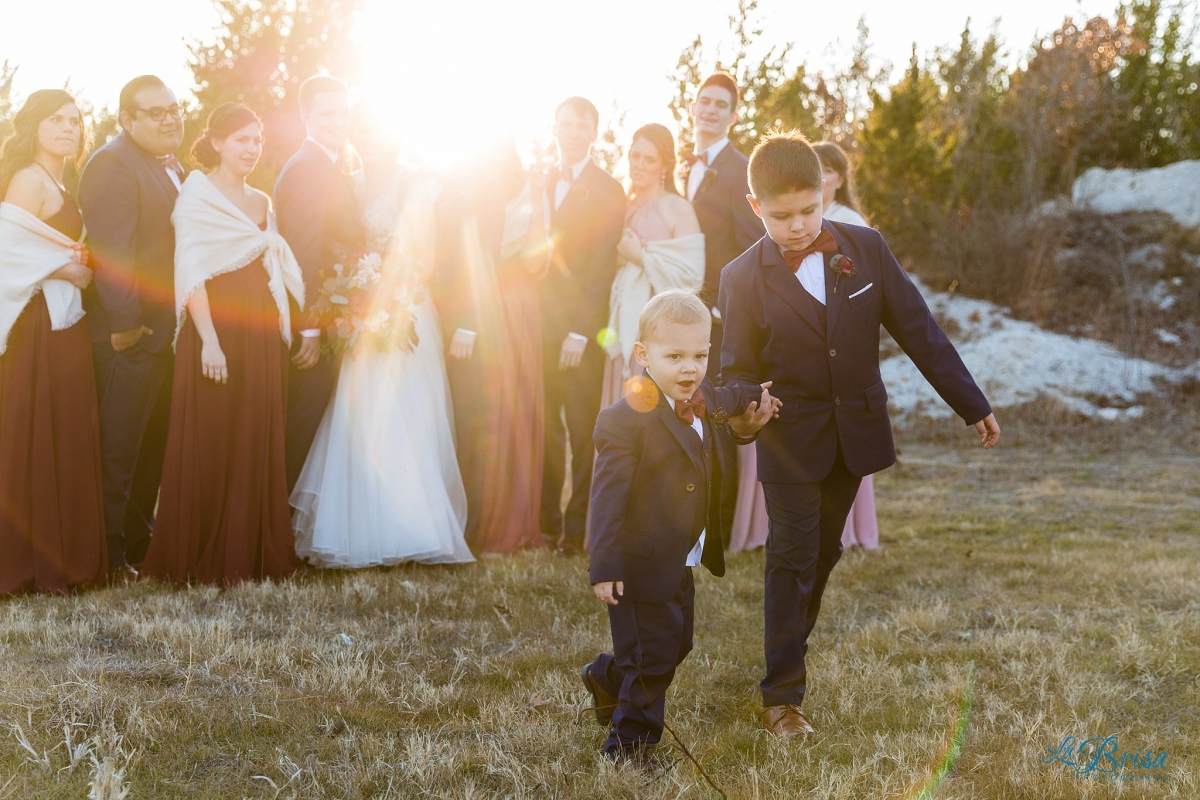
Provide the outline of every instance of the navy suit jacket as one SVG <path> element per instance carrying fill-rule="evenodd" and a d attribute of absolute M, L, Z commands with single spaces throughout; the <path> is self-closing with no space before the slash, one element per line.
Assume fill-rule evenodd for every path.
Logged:
<path fill-rule="evenodd" d="M 590 582 L 624 581 L 623 599 L 639 602 L 666 603 L 681 585 L 687 557 L 703 529 L 707 533 L 701 561 L 716 577 L 724 574 L 723 548 L 732 523 L 733 504 L 722 501 L 721 482 L 737 455 L 722 437 L 713 435 L 713 414 L 719 408 L 736 417 L 762 395 L 760 386 L 716 387 L 706 378 L 701 385 L 709 412 L 703 444 L 689 425 L 679 419 L 661 392 L 655 392 L 656 406 L 646 408 L 627 397 L 600 412 L 593 437 L 597 450 L 590 500 Z M 703 447 L 709 450 L 709 470 L 705 470 Z"/>
<path fill-rule="evenodd" d="M 558 346 L 571 331 L 589 337 L 589 348 L 598 347 L 595 340 L 600 331 L 607 326 L 609 298 L 617 267 L 617 247 L 623 232 L 627 198 L 620 183 L 593 162 L 589 162 L 571 186 L 560 208 L 554 212 L 555 184 L 548 181 L 547 196 L 551 211 L 551 236 L 555 244 L 552 263 L 541 285 L 543 338 L 549 345 Z"/>
<path fill-rule="evenodd" d="M 721 272 L 724 267 L 753 245 L 763 236 L 764 227 L 747 200 L 748 188 L 748 159 L 729 142 L 721 151 L 708 168 L 692 202 L 702 231 L 705 237 L 706 261 L 705 281 L 702 297 L 708 306 L 714 305 L 718 297 Z M 689 169 L 685 167 L 682 176 L 682 188 L 686 192 Z"/>
<path fill-rule="evenodd" d="M 921 294 L 898 263 L 880 233 L 870 228 L 825 220 L 822 225 L 832 233 L 840 252 L 852 260 L 856 274 L 836 282 L 831 271 L 826 272 L 825 325 L 820 325 L 819 304 L 809 296 L 783 258 L 778 246 L 768 236 L 724 269 L 719 307 L 725 323 L 721 360 L 724 383 L 775 381 L 770 392 L 784 402 L 778 416 L 757 437 L 758 476 L 762 482 L 799 483 L 820 481 L 830 473 L 839 445 L 848 470 L 859 477 L 885 469 L 896 461 L 885 387 L 879 369 L 880 325 L 887 330 L 949 406 L 970 425 L 985 418 L 992 410 L 950 341 L 933 318 Z M 825 253 L 827 269 L 833 253 Z"/>
<path fill-rule="evenodd" d="M 156 353 L 166 350 L 173 340 L 175 325 L 174 260 L 175 238 L 171 218 L 178 190 L 159 161 L 122 132 L 91 155 L 80 177 L 79 196 L 95 278 L 93 285 L 83 295 L 93 342 L 109 342 L 111 333 L 133 330 L 145 325 L 154 332 L 138 341 L 141 348 Z"/>
<path fill-rule="evenodd" d="M 274 197 L 279 232 L 289 245 L 300 267 L 304 280 L 306 305 L 312 306 L 319 298 L 322 284 L 321 273 L 352 253 L 364 250 L 367 246 L 352 180 L 312 141 L 306 140 L 286 163 L 277 180 Z M 293 329 L 324 327 L 322 321 L 308 315 L 292 314 Z"/>

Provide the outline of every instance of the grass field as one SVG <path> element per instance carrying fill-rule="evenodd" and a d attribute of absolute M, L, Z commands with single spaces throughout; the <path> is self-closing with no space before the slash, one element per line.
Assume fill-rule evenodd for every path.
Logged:
<path fill-rule="evenodd" d="M 761 675 L 761 552 L 733 556 L 727 579 L 698 578 L 697 648 L 682 667 L 668 700 L 668 721 L 718 787 L 730 797 L 915 798 L 1196 798 L 1200 791 L 1200 458 L 1186 448 L 1106 444 L 1066 433 L 1055 441 L 1018 433 L 990 455 L 972 448 L 964 432 L 905 446 L 899 466 L 877 477 L 884 549 L 875 553 L 848 552 L 835 571 L 810 655 L 809 713 L 819 734 L 806 744 L 773 741 L 759 729 L 757 683 Z M 17 597 L 0 603 L 0 798 L 128 798 L 445 797 L 667 798 L 720 796 L 686 759 L 655 780 L 600 763 L 601 732 L 587 713 L 577 668 L 607 645 L 606 617 L 586 585 L 585 561 L 538 553 L 455 568 L 416 567 L 304 576 L 281 585 L 175 591 L 149 584 L 67 598 Z M 1127 769 L 1122 782 L 1092 780 L 1044 758 L 1066 738 L 1110 737 L 1129 753 L 1167 753 L 1163 770 Z"/>

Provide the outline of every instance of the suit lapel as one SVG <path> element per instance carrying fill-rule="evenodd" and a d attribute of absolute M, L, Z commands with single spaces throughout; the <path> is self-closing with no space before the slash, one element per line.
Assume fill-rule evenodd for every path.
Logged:
<path fill-rule="evenodd" d="M 826 272 L 826 295 L 827 341 L 832 341 L 840 310 L 854 290 L 851 286 L 851 277 L 839 281 L 830 268 L 834 253 L 823 253 Z M 838 246 L 838 251 L 844 254 L 855 263 L 860 263 L 857 252 L 853 252 L 853 244 L 827 221 L 823 221 L 823 227 L 829 230 Z"/>
<path fill-rule="evenodd" d="M 659 408 L 663 425 L 667 428 L 687 454 L 702 476 L 704 473 L 703 460 L 701 451 L 702 443 L 693 430 L 684 422 L 678 418 L 666 399 L 665 395 L 661 395 L 661 400 Z"/>
<path fill-rule="evenodd" d="M 762 268 L 767 270 L 767 282 L 819 335 L 826 336 L 826 330 L 812 305 L 816 301 L 808 296 L 806 291 L 797 279 L 793 270 L 787 265 L 779 251 L 779 246 L 766 236 L 760 243 Z"/>
<path fill-rule="evenodd" d="M 178 196 L 179 190 L 169 176 L 159 160 L 154 156 L 138 146 L 126 133 L 122 132 L 119 136 L 126 137 L 125 141 L 126 145 L 134 150 L 143 160 L 147 168 L 154 177 L 155 182 L 164 190 L 172 201 Z"/>
<path fill-rule="evenodd" d="M 573 211 L 575 206 L 587 200 L 589 193 L 588 187 L 590 170 L 599 169 L 590 159 L 577 179 L 572 182 L 562 204 L 558 209 L 557 214 L 562 215 Z M 553 193 L 550 200 L 553 202 Z"/>

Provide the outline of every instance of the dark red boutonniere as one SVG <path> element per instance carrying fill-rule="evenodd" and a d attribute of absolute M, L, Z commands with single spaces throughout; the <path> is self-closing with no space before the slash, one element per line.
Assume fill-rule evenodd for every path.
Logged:
<path fill-rule="evenodd" d="M 854 277 L 856 273 L 855 266 L 850 258 L 840 253 L 836 253 L 830 260 L 829 266 L 835 275 L 835 283 L 833 291 L 836 294 L 838 283 L 843 276 L 850 278 Z"/>
<path fill-rule="evenodd" d="M 728 414 L 726 410 L 722 408 L 718 408 L 709 414 L 710 421 L 713 426 L 719 428 L 724 426 L 728 420 Z"/>

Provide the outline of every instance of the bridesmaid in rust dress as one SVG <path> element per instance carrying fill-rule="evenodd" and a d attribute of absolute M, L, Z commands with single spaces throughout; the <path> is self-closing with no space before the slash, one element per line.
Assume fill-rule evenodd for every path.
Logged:
<path fill-rule="evenodd" d="M 191 155 L 209 174 L 194 172 L 184 184 L 173 215 L 176 234 L 177 339 L 171 417 L 156 525 L 142 573 L 176 583 L 195 582 L 226 586 L 247 580 L 283 578 L 297 569 L 284 462 L 284 416 L 290 324 L 286 290 L 303 305 L 302 279 L 290 250 L 276 231 L 268 197 L 244 183 L 261 155 L 262 137 L 259 119 L 242 105 L 226 104 L 215 109 Z"/>
<path fill-rule="evenodd" d="M 62 185 L 65 160 L 82 156 L 82 119 L 74 99 L 64 91 L 46 90 L 33 93 L 13 120 L 15 129 L 0 153 L 0 269 L 5 273 L 0 282 L 0 535 L 0 594 L 34 590 L 62 593 L 104 581 L 107 571 L 101 486 L 97 402 L 89 336 L 77 293 L 92 280 L 81 245 L 83 224 L 76 201 Z"/>

